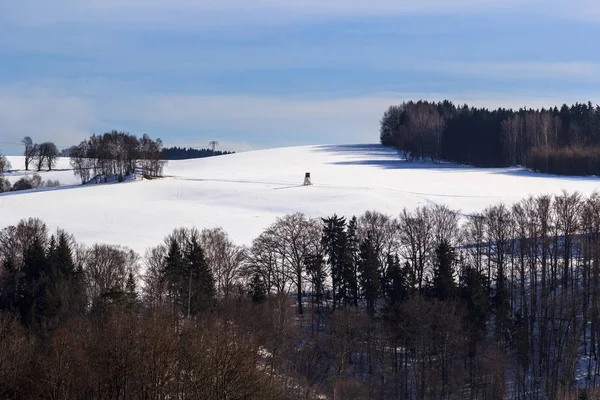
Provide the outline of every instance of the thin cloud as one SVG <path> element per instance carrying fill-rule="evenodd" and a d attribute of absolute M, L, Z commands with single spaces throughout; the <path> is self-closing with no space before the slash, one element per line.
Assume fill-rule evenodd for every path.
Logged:
<path fill-rule="evenodd" d="M 449 72 L 453 74 L 502 78 L 507 78 L 512 80 L 519 79 L 540 79 L 559 78 L 563 80 L 578 80 L 588 82 L 592 81 L 596 82 L 600 81 L 600 64 L 591 62 L 580 62 L 575 61 L 571 62 L 483 62 L 461 63 L 452 62 L 437 66 L 431 65 L 424 67 L 432 70 L 436 70 Z"/>
<path fill-rule="evenodd" d="M 600 6 L 589 0 L 573 0 L 567 3 L 561 0 L 480 0 L 374 0 L 370 1 L 358 0 L 305 0 L 299 1 L 277 0 L 132 0 L 57 0 L 50 3 L 43 0 L 22 0 L 18 2 L 5 1 L 0 7 L 0 14 L 12 22 L 29 25 L 45 25 L 69 22 L 81 23 L 92 22 L 104 22 L 139 25 L 147 24 L 155 28 L 168 26 L 177 27 L 188 26 L 197 29 L 221 25 L 234 26 L 239 23 L 290 23 L 317 18 L 337 18 L 372 17 L 398 15 L 433 14 L 471 14 L 507 11 L 524 11 L 537 14 L 548 13 L 561 17 L 569 16 L 574 18 L 600 16 Z"/>

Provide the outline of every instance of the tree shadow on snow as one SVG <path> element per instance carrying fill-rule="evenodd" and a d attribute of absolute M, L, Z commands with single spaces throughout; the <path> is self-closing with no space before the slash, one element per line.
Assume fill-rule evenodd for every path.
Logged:
<path fill-rule="evenodd" d="M 325 152 L 353 157 L 357 157 L 357 160 L 338 161 L 329 163 L 331 165 L 347 165 L 370 166 L 385 169 L 425 169 L 438 170 L 441 172 L 451 172 L 458 169 L 462 172 L 477 171 L 477 169 L 466 165 L 443 162 L 438 163 L 427 161 L 410 161 L 401 158 L 401 154 L 396 150 L 392 148 L 385 147 L 379 144 L 355 144 L 353 145 L 325 145 L 316 147 L 316 151 Z"/>
<path fill-rule="evenodd" d="M 558 175 L 554 174 L 544 173 L 533 171 L 523 168 L 516 168 L 501 168 L 496 171 L 490 171 L 490 173 L 517 177 L 530 178 L 540 178 L 557 180 L 560 179 L 572 181 L 579 181 L 596 182 L 600 181 L 600 178 L 596 176 L 582 176 L 580 175 L 576 176 Z"/>

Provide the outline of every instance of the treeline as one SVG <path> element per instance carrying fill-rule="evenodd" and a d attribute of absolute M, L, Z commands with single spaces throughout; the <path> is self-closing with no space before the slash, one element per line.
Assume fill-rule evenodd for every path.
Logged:
<path fill-rule="evenodd" d="M 30 219 L 0 231 L 0 310 L 0 398 L 137 398 L 344 399 L 589 398 L 600 384 L 600 195 L 567 194 L 531 197 L 511 206 L 497 204 L 461 220 L 458 211 L 442 206 L 427 206 L 393 216 L 371 211 L 350 219 L 335 215 L 315 220 L 298 213 L 278 218 L 247 247 L 236 246 L 221 229 L 177 229 L 142 257 L 123 247 L 103 245 L 83 246 L 62 230 L 50 235 L 42 221 Z"/>
<path fill-rule="evenodd" d="M 223 151 L 208 149 L 183 148 L 177 147 L 171 147 L 169 148 L 164 148 L 162 151 L 162 158 L 165 160 L 180 160 L 189 159 L 202 158 L 221 155 L 233 154 L 233 152 Z"/>
<path fill-rule="evenodd" d="M 471 107 L 467 105 L 457 106 L 447 100 L 438 103 L 423 101 L 407 102 L 389 107 L 380 121 L 380 140 L 383 145 L 395 147 L 410 159 L 444 160 L 482 167 L 501 167 L 521 165 L 543 172 L 570 175 L 600 174 L 600 107 L 587 103 L 577 103 L 571 106 L 564 105 L 560 108 L 540 109 L 536 110 L 523 108 L 516 111 L 501 108 L 494 110 Z"/>
<path fill-rule="evenodd" d="M 133 174 L 137 166 L 142 168 L 145 176 L 152 177 L 162 176 L 163 168 L 166 163 L 162 158 L 163 145 L 160 139 L 153 140 L 146 133 L 140 138 L 130 134 L 122 132 L 113 131 L 102 135 L 93 135 L 79 144 L 69 149 L 70 162 L 76 176 L 80 177 L 83 183 L 87 182 L 94 177 L 98 177 L 106 181 L 111 177 L 118 176 L 120 181 L 125 176 Z"/>

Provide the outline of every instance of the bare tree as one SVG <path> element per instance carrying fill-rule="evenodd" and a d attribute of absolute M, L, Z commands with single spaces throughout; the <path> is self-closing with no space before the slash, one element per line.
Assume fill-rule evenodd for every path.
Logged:
<path fill-rule="evenodd" d="M 125 286 L 129 274 L 136 276 L 139 269 L 139 258 L 137 254 L 131 250 L 120 246 L 100 245 L 93 245 L 87 252 L 83 267 L 88 285 L 89 297 L 92 301 L 92 305 L 97 305 L 103 302 L 105 298 L 109 299 L 111 294 L 125 291 Z"/>
<path fill-rule="evenodd" d="M 80 177 L 83 184 L 89 181 L 91 177 L 91 173 L 94 166 L 94 162 L 89 153 L 89 145 L 88 141 L 82 141 L 79 145 L 74 147 L 71 151 L 70 160 L 70 164 L 73 169 L 75 175 Z"/>
<path fill-rule="evenodd" d="M 380 265 L 384 265 L 388 255 L 397 252 L 399 243 L 398 240 L 399 236 L 398 223 L 388 215 L 373 211 L 368 211 L 359 217 L 358 222 L 358 236 L 361 241 L 369 238 L 372 243 L 379 258 Z"/>
<path fill-rule="evenodd" d="M 168 284 L 164 276 L 163 269 L 164 260 L 167 252 L 167 247 L 160 245 L 147 250 L 144 258 L 145 270 L 143 277 L 144 286 L 143 287 L 143 292 L 144 302 L 152 309 L 157 309 L 166 304 L 167 300 Z"/>
<path fill-rule="evenodd" d="M 246 257 L 246 252 L 244 248 L 235 245 L 229 238 L 226 232 L 221 228 L 205 229 L 201 232 L 201 244 L 203 248 L 209 264 L 215 278 L 217 293 L 224 297 L 229 297 L 235 285 L 240 282 L 242 264 Z"/>
<path fill-rule="evenodd" d="M 12 399 L 27 398 L 36 390 L 30 386 L 31 371 L 31 364 L 34 354 L 34 345 L 28 338 L 25 331 L 19 324 L 16 318 L 10 314 L 0 310 L 0 398 Z"/>
<path fill-rule="evenodd" d="M 30 163 L 34 160 L 37 150 L 38 145 L 33 143 L 32 139 L 28 136 L 25 136 L 22 140 L 21 142 L 24 146 L 24 154 L 25 170 L 28 171 Z"/>
<path fill-rule="evenodd" d="M 303 306 L 302 301 L 303 293 L 303 284 L 305 276 L 305 263 L 306 257 L 310 255 L 315 243 L 320 241 L 321 225 L 319 221 L 308 219 L 304 214 L 296 213 L 276 219 L 278 220 L 266 230 L 266 234 L 273 238 L 275 246 L 274 249 L 276 253 L 281 260 L 286 274 L 289 280 L 295 284 L 298 307 L 298 313 L 303 315 Z"/>
<path fill-rule="evenodd" d="M 401 248 L 401 252 L 407 260 L 409 260 L 415 273 L 419 290 L 421 290 L 429 267 L 431 263 L 431 258 L 435 243 L 435 235 L 433 217 L 430 209 L 426 207 L 420 207 L 410 214 L 405 208 L 400 216 L 399 220 L 400 240 L 402 244 Z"/>

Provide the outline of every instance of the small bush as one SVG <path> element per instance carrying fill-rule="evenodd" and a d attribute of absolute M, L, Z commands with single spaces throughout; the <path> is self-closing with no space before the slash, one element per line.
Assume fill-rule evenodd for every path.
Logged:
<path fill-rule="evenodd" d="M 56 187 L 60 186 L 60 182 L 57 180 L 47 180 L 44 185 L 46 187 Z"/>
<path fill-rule="evenodd" d="M 6 178 L 0 177 L 0 193 L 9 192 L 11 189 L 11 183 Z"/>
<path fill-rule="evenodd" d="M 60 182 L 57 180 L 51 180 L 43 181 L 39 174 L 35 174 L 30 178 L 24 177 L 15 182 L 10 190 L 13 191 L 18 191 L 35 189 L 47 187 L 55 187 L 60 186 Z M 10 182 L 9 185 L 10 188 Z"/>
<path fill-rule="evenodd" d="M 20 178 L 19 180 L 14 183 L 11 190 L 13 191 L 17 191 L 28 190 L 33 189 L 32 183 L 30 179 L 23 177 L 25 178 Z"/>

